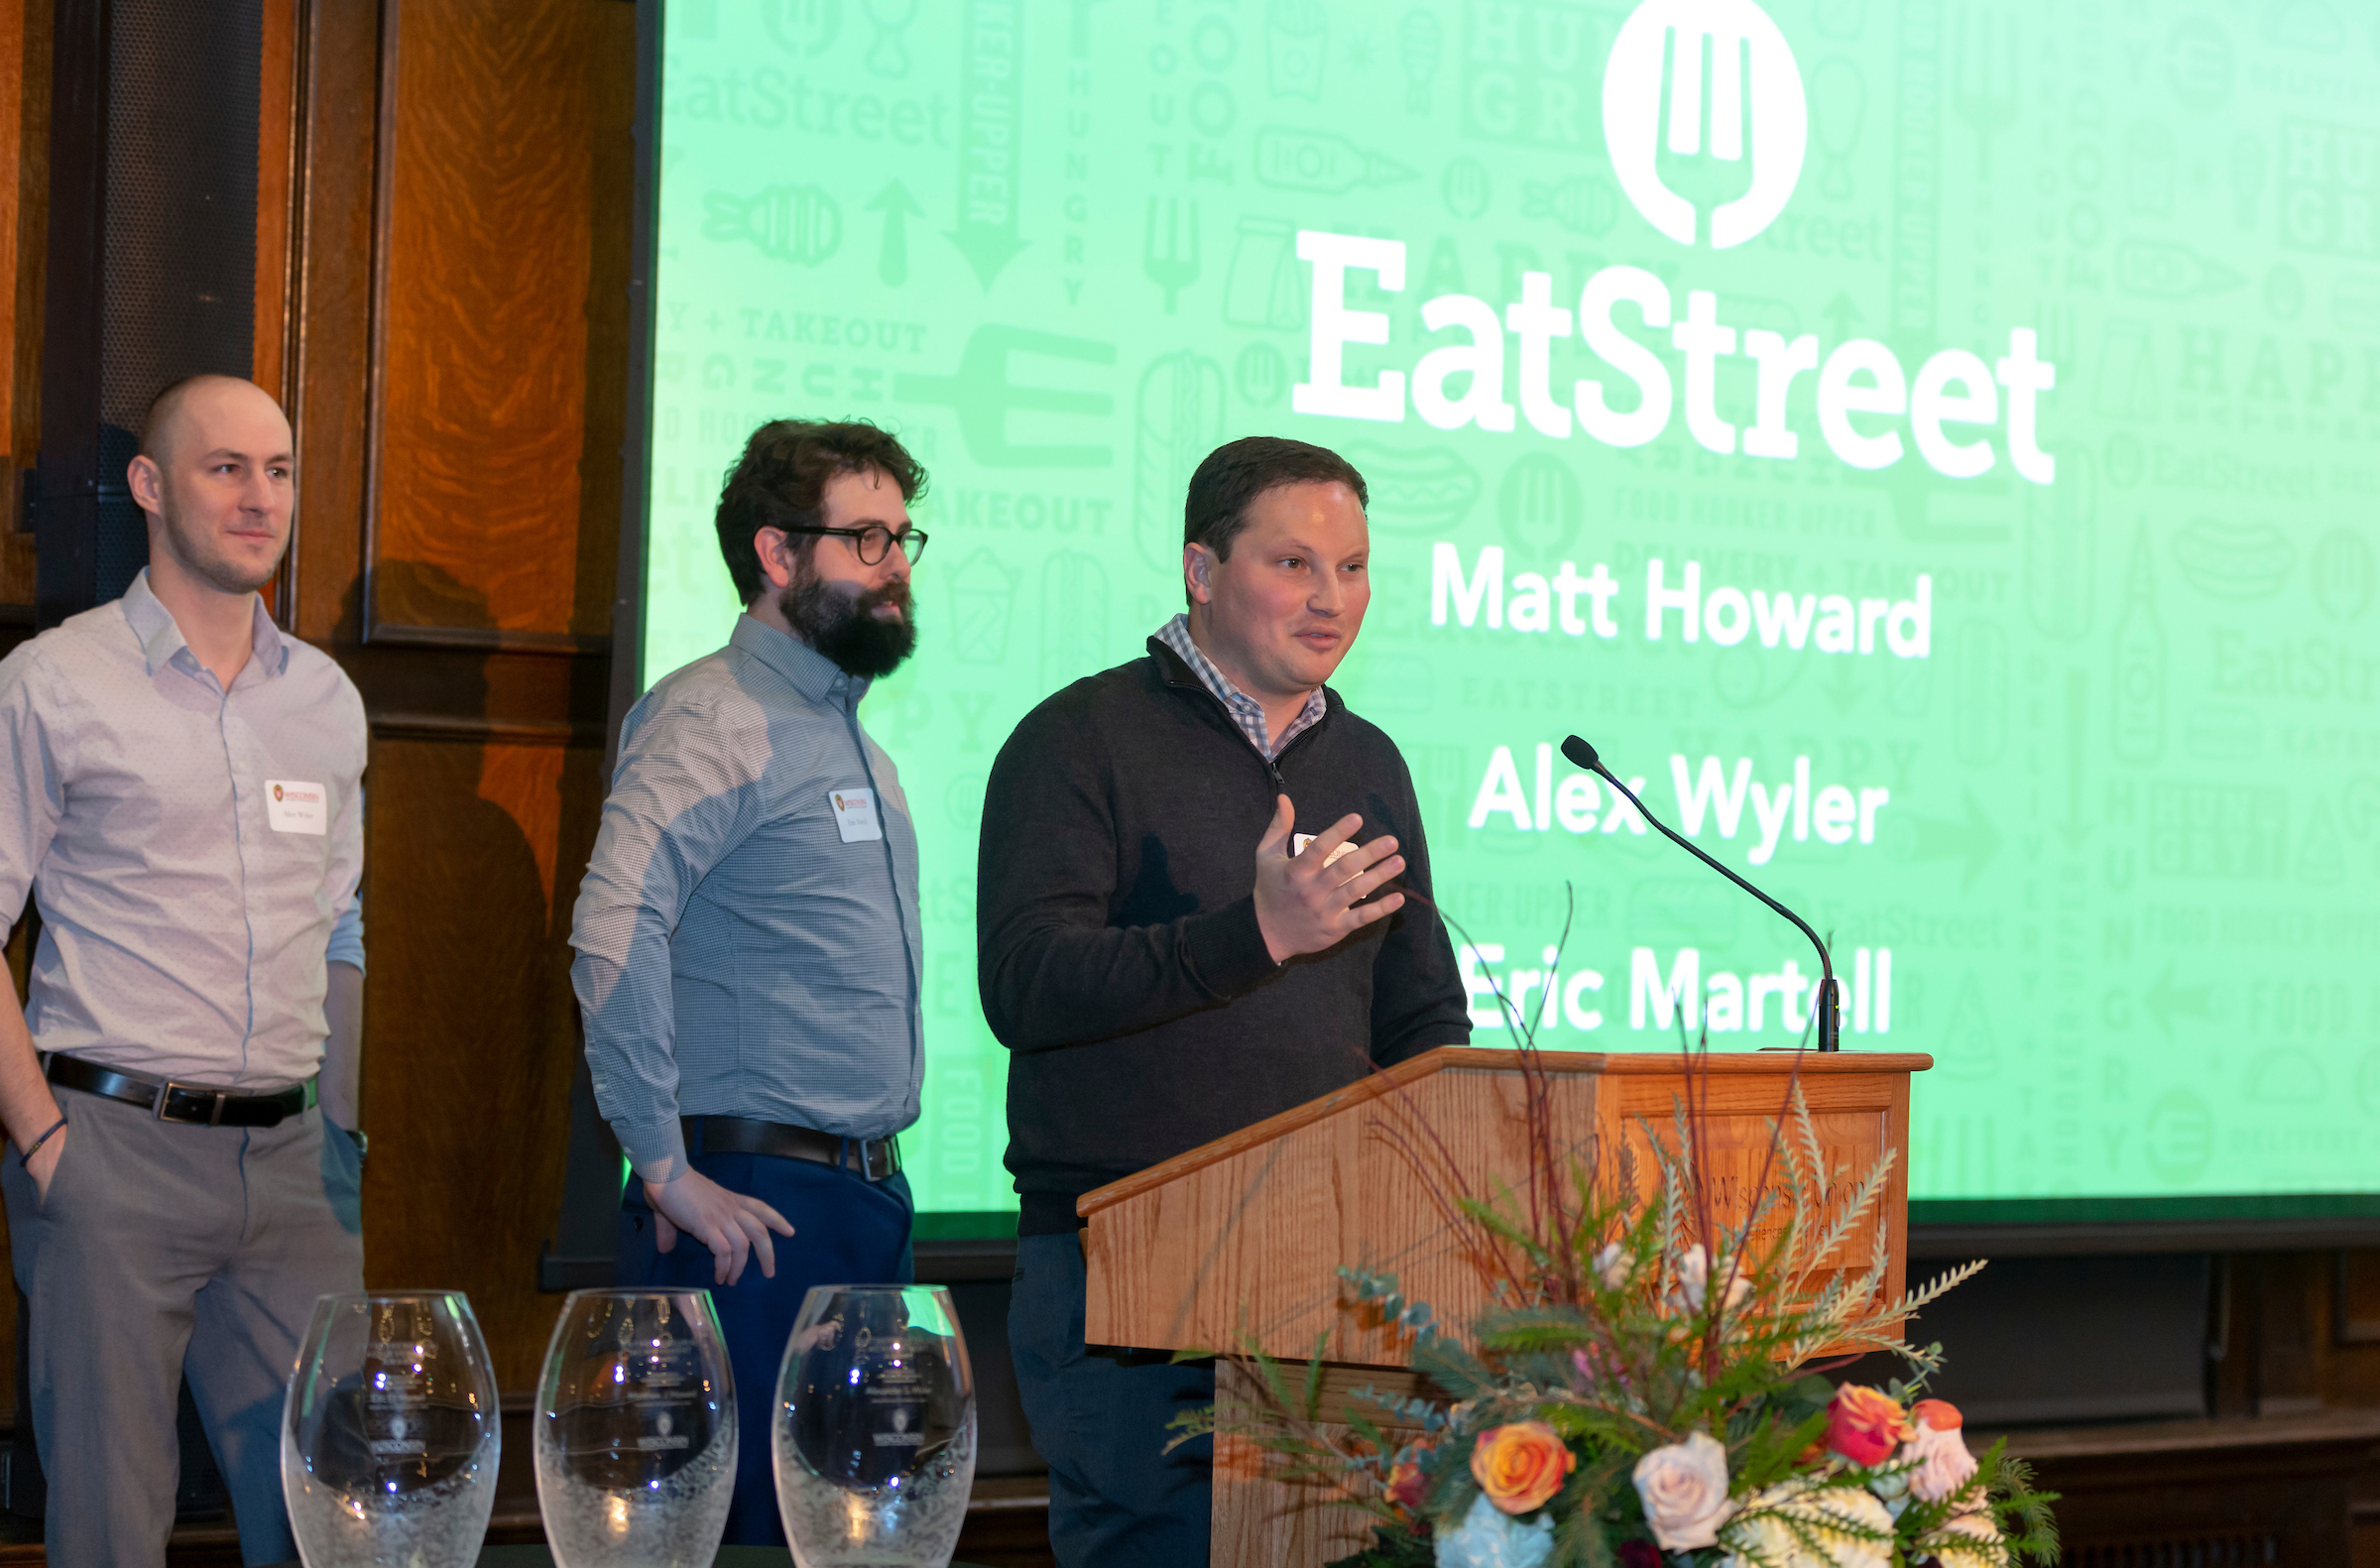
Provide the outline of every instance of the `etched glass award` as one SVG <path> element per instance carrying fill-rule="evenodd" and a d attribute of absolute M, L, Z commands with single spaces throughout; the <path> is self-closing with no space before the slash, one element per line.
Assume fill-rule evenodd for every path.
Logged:
<path fill-rule="evenodd" d="M 931 1286 L 818 1286 L 808 1292 L 779 1371 L 772 1441 L 780 1509 L 790 1546 L 801 1568 L 945 1568 L 956 1546 L 973 1482 L 977 1439 L 975 1392 L 966 1349 L 947 1290 Z"/>
<path fill-rule="evenodd" d="M 494 1503 L 501 1443 L 497 1391 L 486 1344 L 466 1298 L 459 1292 L 324 1295 L 317 1304 L 286 1396 L 281 1443 L 284 1490 L 294 1534 L 305 1568 L 469 1568 L 477 1561 Z"/>

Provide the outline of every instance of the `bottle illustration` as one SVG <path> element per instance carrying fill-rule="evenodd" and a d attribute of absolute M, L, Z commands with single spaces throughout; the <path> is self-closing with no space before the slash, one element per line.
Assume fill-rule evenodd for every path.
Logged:
<path fill-rule="evenodd" d="M 1331 133 L 1276 126 L 1259 130 L 1254 149 L 1255 178 L 1261 183 L 1279 188 L 1326 194 L 1343 194 L 1362 186 L 1384 185 L 1415 178 L 1415 171 L 1380 154 L 1360 148 L 1344 137 Z"/>

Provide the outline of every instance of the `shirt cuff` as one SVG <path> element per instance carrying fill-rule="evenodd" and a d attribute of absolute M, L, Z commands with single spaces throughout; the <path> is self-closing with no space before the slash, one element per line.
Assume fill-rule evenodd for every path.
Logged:
<path fill-rule="evenodd" d="M 327 943 L 326 961 L 348 963 L 360 971 L 365 969 L 365 956 L 359 904 L 351 902 L 347 909 L 335 923 Z"/>
<path fill-rule="evenodd" d="M 1185 934 L 1191 965 L 1200 982 L 1216 995 L 1232 998 L 1252 988 L 1279 967 L 1272 958 L 1256 917 L 1252 894 L 1187 923 Z"/>
<path fill-rule="evenodd" d="M 681 1126 L 673 1115 L 662 1119 L 630 1123 L 614 1123 L 614 1131 L 638 1177 L 657 1184 L 674 1178 L 691 1168 L 686 1158 Z"/>

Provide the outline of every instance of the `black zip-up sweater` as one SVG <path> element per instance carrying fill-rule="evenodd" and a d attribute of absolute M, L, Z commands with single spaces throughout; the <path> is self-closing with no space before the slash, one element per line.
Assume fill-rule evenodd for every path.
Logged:
<path fill-rule="evenodd" d="M 1073 1231 L 1080 1194 L 1333 1090 L 1433 1046 L 1469 1042 L 1467 1003 L 1450 943 L 1434 906 L 1414 901 L 1325 952 L 1273 964 L 1253 913 L 1254 848 L 1271 820 L 1276 792 L 1292 797 L 1298 833 L 1318 833 L 1351 810 L 1364 818 L 1357 841 L 1393 833 L 1408 864 L 1398 883 L 1427 896 L 1432 888 L 1420 814 L 1407 769 L 1391 740 L 1325 688 L 1327 714 L 1268 763 L 1177 655 L 1152 638 L 1147 657 L 1073 683 L 1029 712 L 1002 749 L 988 783 L 979 859 L 979 990 L 994 1034 L 1011 1049 L 1008 1163 L 1021 1198 L 1020 1235 Z"/>

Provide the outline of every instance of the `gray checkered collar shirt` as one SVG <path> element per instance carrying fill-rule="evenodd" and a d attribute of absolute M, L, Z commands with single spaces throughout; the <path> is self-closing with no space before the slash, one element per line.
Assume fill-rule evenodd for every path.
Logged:
<path fill-rule="evenodd" d="M 360 697 L 338 665 L 319 650 L 279 632 L 259 600 L 252 612 L 252 656 L 226 689 L 198 660 L 143 570 L 119 600 L 82 613 L 25 643 L 0 663 L 0 906 L 15 914 L 37 887 L 44 927 L 32 971 L 27 1019 L 41 1050 L 67 1052 L 119 1070 L 252 1092 L 279 1089 L 315 1073 L 326 1034 L 327 960 L 363 965 L 358 889 L 367 727 Z"/>
<path fill-rule="evenodd" d="M 200 663 L 174 618 L 150 588 L 146 566 L 135 577 L 120 601 L 123 615 L 140 643 L 148 674 L 153 678 L 170 663 L 203 684 L 219 685 L 212 672 Z M 286 672 L 291 649 L 258 596 L 252 609 L 252 660 L 233 681 L 235 689 L 248 679 L 277 678 Z"/>
<path fill-rule="evenodd" d="M 1260 703 L 1236 687 L 1198 647 L 1191 636 L 1186 615 L 1178 612 L 1155 636 L 1182 659 L 1210 692 L 1223 704 L 1233 721 L 1259 754 L 1269 760 L 1278 756 L 1296 737 L 1320 721 L 1328 708 L 1322 687 L 1312 689 L 1300 714 L 1287 725 L 1276 742 L 1269 738 L 1267 721 Z"/>

